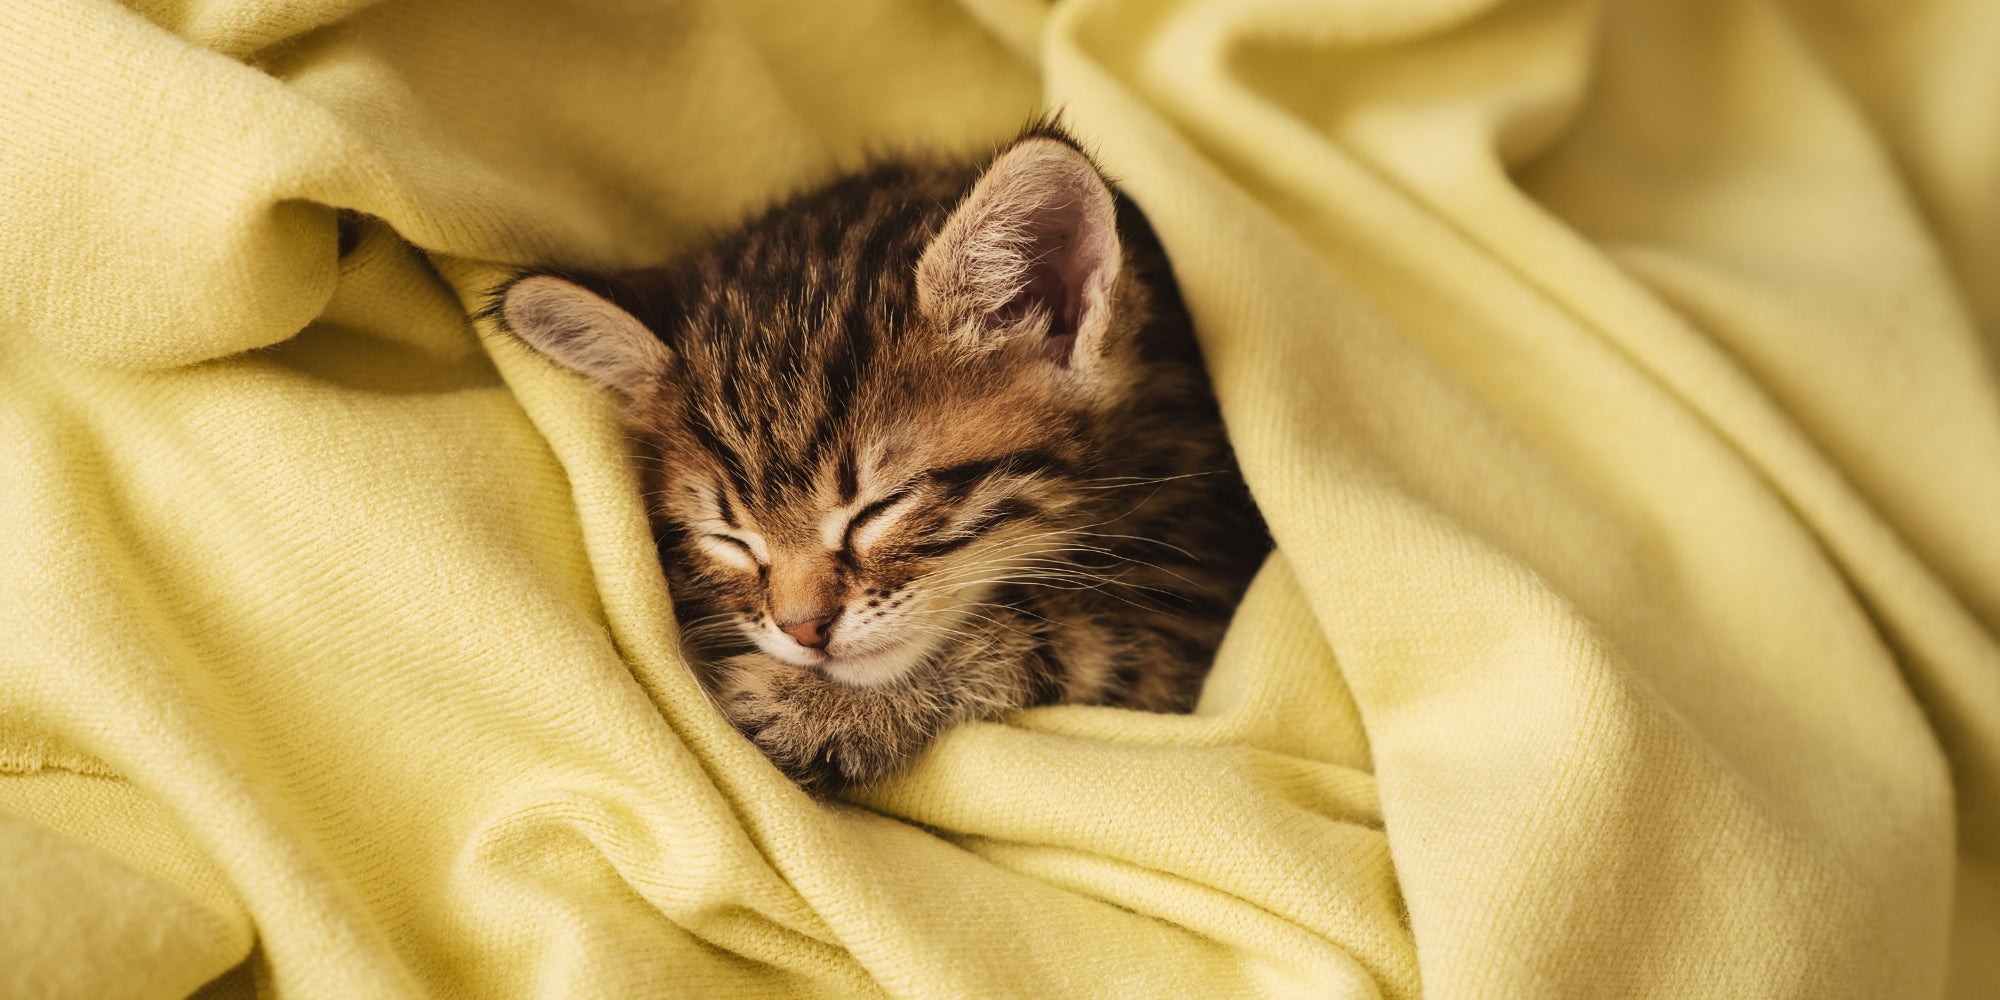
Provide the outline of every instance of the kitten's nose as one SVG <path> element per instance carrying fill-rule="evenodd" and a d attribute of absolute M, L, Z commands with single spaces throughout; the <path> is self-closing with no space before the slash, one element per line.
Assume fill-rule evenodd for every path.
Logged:
<path fill-rule="evenodd" d="M 817 650 L 824 650 L 828 643 L 830 631 L 833 623 L 840 613 L 838 608 L 806 618 L 777 623 L 780 630 L 806 647 Z"/>

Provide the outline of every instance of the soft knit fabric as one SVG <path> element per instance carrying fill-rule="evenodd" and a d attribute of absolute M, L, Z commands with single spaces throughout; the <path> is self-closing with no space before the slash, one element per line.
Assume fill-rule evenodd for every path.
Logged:
<path fill-rule="evenodd" d="M 542 3 L 524 0 L 8 0 L 0 26 L 0 995 L 373 997 L 897 996 L 1992 997 L 2000 992 L 2000 6 L 1985 0 L 1187 0 Z M 1175 261 L 1242 464 L 1279 545 L 1241 609 L 1195 716 L 1056 707 L 950 733 L 903 777 L 829 807 L 802 796 L 721 720 L 677 656 L 667 593 L 609 408 L 576 380 L 467 319 L 508 265 L 624 266 L 663 259 L 765 202 L 887 148 L 988 149 L 1042 107 L 1056 107 L 1150 215 Z"/>

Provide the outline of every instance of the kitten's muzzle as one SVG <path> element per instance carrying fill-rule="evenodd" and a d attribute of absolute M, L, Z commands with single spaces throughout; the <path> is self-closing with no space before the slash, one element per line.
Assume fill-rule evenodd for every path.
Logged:
<path fill-rule="evenodd" d="M 776 623 L 779 629 L 801 645 L 810 649 L 824 651 L 829 643 L 834 622 L 840 615 L 842 609 L 837 608 L 815 613 L 810 616 Z"/>

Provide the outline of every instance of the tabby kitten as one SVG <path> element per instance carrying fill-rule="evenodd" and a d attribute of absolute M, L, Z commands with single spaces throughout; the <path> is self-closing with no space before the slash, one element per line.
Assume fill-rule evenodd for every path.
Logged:
<path fill-rule="evenodd" d="M 1045 703 L 1098 703 L 1158 711 L 1189 710 L 1229 617 L 1269 543 L 1237 470 L 1165 257 L 1138 209 L 1114 194 L 1073 138 L 1047 124 L 1032 127 L 983 166 L 893 161 L 788 201 L 673 268 L 603 276 L 526 273 L 504 287 L 496 310 L 506 328 L 539 352 L 616 393 L 642 460 L 643 484 L 686 647 L 726 716 L 794 780 L 820 795 L 891 773 L 948 726 Z"/>

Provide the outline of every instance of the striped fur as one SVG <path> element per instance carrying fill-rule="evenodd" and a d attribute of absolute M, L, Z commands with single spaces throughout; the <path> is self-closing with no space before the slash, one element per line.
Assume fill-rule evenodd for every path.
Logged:
<path fill-rule="evenodd" d="M 1165 258 L 1137 208 L 1110 193 L 1071 138 L 1050 126 L 1036 126 L 987 165 L 893 161 L 788 201 L 670 269 L 562 279 L 577 298 L 564 323 L 546 321 L 550 285 L 500 301 L 503 321 L 523 340 L 622 394 L 685 644 L 728 717 L 794 779 L 819 794 L 886 775 L 946 727 L 1041 703 L 1100 703 L 1164 712 L 1188 710 L 1234 606 L 1269 544 L 1238 474 Z M 653 331 L 665 351 L 575 347 L 577 317 L 600 316 L 609 301 Z M 640 369 L 595 374 L 606 356 L 632 356 Z M 966 232 L 990 215 L 1017 231 Z M 1025 256 L 995 261 L 1011 245 Z"/>

